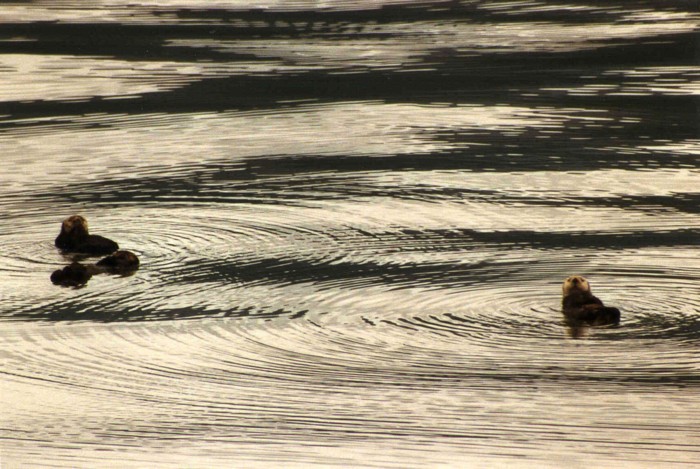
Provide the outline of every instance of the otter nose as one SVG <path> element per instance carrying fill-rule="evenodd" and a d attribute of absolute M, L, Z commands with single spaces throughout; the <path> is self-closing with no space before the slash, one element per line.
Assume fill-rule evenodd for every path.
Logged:
<path fill-rule="evenodd" d="M 574 285 L 578 283 L 578 278 L 574 277 L 571 281 Z"/>

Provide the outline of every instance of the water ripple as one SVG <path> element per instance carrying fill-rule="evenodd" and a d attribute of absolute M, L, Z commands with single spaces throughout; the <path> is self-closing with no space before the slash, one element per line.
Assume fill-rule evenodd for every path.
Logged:
<path fill-rule="evenodd" d="M 183 0 L 143 4 L 106 0 L 93 9 L 66 2 L 9 2 L 0 29 L 0 74 L 3 78 L 0 141 L 4 163 L 0 185 L 0 374 L 2 378 L 2 458 L 11 464 L 102 467 L 119 454 L 119 465 L 138 467 L 326 466 L 411 467 L 503 465 L 692 466 L 700 451 L 698 427 L 692 409 L 698 407 L 700 327 L 697 102 L 697 68 L 692 61 L 697 15 L 685 5 L 584 2 L 561 6 L 539 1 L 463 2 L 258 2 L 258 9 L 210 1 L 196 7 Z M 50 272 L 76 259 L 52 246 L 62 219 L 77 212 L 88 218 L 92 232 L 106 235 L 140 256 L 141 267 L 133 276 L 96 275 L 82 288 L 60 288 L 49 281 Z M 587 276 L 596 295 L 623 312 L 619 326 L 570 327 L 560 311 L 562 280 L 573 273 Z"/>

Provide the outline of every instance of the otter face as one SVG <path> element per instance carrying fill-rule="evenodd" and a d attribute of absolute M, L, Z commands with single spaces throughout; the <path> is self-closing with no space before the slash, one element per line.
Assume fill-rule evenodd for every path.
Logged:
<path fill-rule="evenodd" d="M 564 297 L 574 291 L 588 292 L 589 294 L 591 290 L 589 283 L 587 279 L 581 276 L 575 275 L 576 276 L 571 276 L 566 279 L 563 284 L 563 291 Z"/>
<path fill-rule="evenodd" d="M 65 219 L 62 224 L 61 232 L 72 235 L 81 235 L 88 234 L 88 225 L 86 220 L 83 216 L 75 215 Z"/>

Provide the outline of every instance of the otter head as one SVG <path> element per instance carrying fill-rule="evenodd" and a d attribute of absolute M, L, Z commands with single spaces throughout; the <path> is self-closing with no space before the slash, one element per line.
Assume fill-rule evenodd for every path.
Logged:
<path fill-rule="evenodd" d="M 590 285 L 587 279 L 581 276 L 576 275 L 566 278 L 563 284 L 563 291 L 564 297 L 576 291 L 587 293 L 591 292 Z"/>
<path fill-rule="evenodd" d="M 83 216 L 75 215 L 65 219 L 62 223 L 61 232 L 71 236 L 84 236 L 88 235 L 88 225 L 86 220 Z"/>

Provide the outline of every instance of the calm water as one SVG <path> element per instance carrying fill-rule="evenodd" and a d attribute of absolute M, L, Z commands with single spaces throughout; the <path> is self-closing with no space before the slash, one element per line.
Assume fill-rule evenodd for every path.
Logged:
<path fill-rule="evenodd" d="M 497 467 L 691 467 L 700 460 L 700 98 L 697 2 L 575 0 L 561 5 L 537 1 L 337 1 L 98 1 L 88 10 L 81 1 L 2 2 L 0 32 L 0 394 L 0 466 L 14 467 Z M 88 218 L 92 231 L 112 238 L 141 257 L 142 267 L 133 277 L 97 276 L 81 289 L 54 287 L 48 275 L 72 260 L 52 246 L 62 219 L 77 212 Z M 621 326 L 570 331 L 559 313 L 562 280 L 571 273 L 587 275 L 597 295 L 623 311 Z"/>

